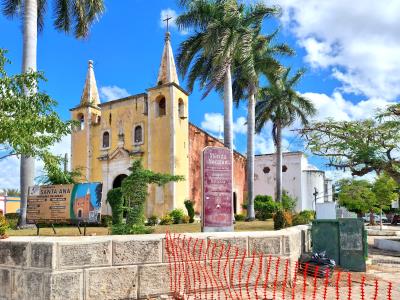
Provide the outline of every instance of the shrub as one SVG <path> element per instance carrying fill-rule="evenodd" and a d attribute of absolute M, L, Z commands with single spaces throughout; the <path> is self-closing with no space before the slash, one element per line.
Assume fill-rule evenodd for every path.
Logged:
<path fill-rule="evenodd" d="M 158 217 L 154 215 L 152 215 L 152 216 L 148 218 L 147 223 L 147 225 L 152 226 L 154 226 L 158 224 Z"/>
<path fill-rule="evenodd" d="M 147 227 L 143 225 L 133 225 L 123 224 L 119 224 L 117 225 L 113 225 L 112 228 L 112 234 L 115 235 L 126 235 L 145 234 L 149 234 L 154 232 L 154 229 L 150 227 Z"/>
<path fill-rule="evenodd" d="M 181 220 L 183 224 L 188 224 L 190 221 L 190 217 L 186 215 L 185 214 L 182 218 L 182 220 Z"/>
<path fill-rule="evenodd" d="M 282 207 L 284 210 L 292 212 L 296 206 L 297 200 L 288 195 L 289 194 L 285 191 L 283 191 L 282 196 Z"/>
<path fill-rule="evenodd" d="M 6 231 L 9 227 L 9 226 L 6 219 L 3 215 L 0 215 L 0 237 L 6 236 L 5 235 Z"/>
<path fill-rule="evenodd" d="M 183 209 L 175 209 L 169 212 L 169 216 L 171 217 L 174 224 L 178 224 L 182 223 L 182 219 L 185 215 Z"/>
<path fill-rule="evenodd" d="M 195 212 L 194 209 L 194 203 L 190 200 L 186 200 L 184 203 L 187 211 L 188 213 L 189 219 L 189 223 L 193 223 L 194 221 Z"/>
<path fill-rule="evenodd" d="M 246 217 L 245 215 L 241 214 L 236 214 L 235 217 L 235 221 L 245 221 Z"/>
<path fill-rule="evenodd" d="M 263 221 L 272 217 L 274 213 L 278 211 L 280 208 L 280 204 L 274 201 L 273 200 L 271 196 L 261 195 L 259 195 L 255 197 L 254 202 L 254 207 L 257 220 L 258 219 Z"/>
<path fill-rule="evenodd" d="M 303 225 L 308 224 L 315 218 L 315 212 L 311 210 L 306 210 L 299 213 L 300 214 L 295 214 L 293 217 L 293 226 L 299 225 Z"/>
<path fill-rule="evenodd" d="M 292 226 L 292 214 L 289 212 L 281 209 L 276 212 L 273 217 L 274 225 L 274 229 L 277 230 L 278 230 Z"/>
<path fill-rule="evenodd" d="M 101 218 L 101 226 L 106 227 L 111 227 L 112 225 L 112 216 L 106 215 L 102 215 Z"/>
<path fill-rule="evenodd" d="M 19 215 L 18 213 L 8 213 L 4 215 L 7 221 L 9 228 L 13 229 L 17 229 L 18 225 Z"/>
<path fill-rule="evenodd" d="M 124 213 L 123 202 L 122 192 L 121 188 L 116 188 L 109 190 L 107 194 L 107 201 L 110 205 L 112 209 L 112 221 L 113 225 L 117 225 L 122 224 L 123 220 L 123 211 Z"/>
<path fill-rule="evenodd" d="M 160 219 L 160 223 L 158 224 L 163 225 L 169 225 L 173 224 L 173 220 L 171 216 L 170 215 L 166 215 L 164 216 Z"/>

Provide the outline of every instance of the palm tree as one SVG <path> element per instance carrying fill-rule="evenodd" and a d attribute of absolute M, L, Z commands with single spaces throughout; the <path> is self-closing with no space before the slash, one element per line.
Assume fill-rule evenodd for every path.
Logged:
<path fill-rule="evenodd" d="M 265 124 L 270 120 L 273 124 L 272 134 L 276 150 L 276 202 L 282 202 L 282 132 L 283 128 L 290 126 L 298 119 L 302 125 L 308 124 L 308 117 L 315 114 L 316 110 L 311 100 L 302 96 L 293 89 L 299 82 L 304 74 L 305 70 L 298 70 L 294 76 L 288 77 L 291 69 L 287 68 L 282 71 L 278 76 L 272 76 L 268 74 L 270 85 L 260 90 L 260 97 L 261 101 L 256 104 L 256 132 L 260 133 Z"/>
<path fill-rule="evenodd" d="M 177 62 L 180 73 L 184 77 L 188 74 L 188 91 L 192 92 L 195 81 L 199 81 L 200 87 L 205 89 L 203 98 L 207 96 L 213 89 L 223 90 L 224 104 L 224 144 L 228 149 L 233 149 L 233 119 L 232 110 L 233 106 L 232 85 L 232 65 L 235 57 L 240 57 L 240 52 L 246 49 L 249 51 L 252 38 L 252 33 L 248 26 L 243 25 L 254 23 L 257 15 L 250 15 L 245 13 L 245 5 L 239 3 L 235 0 L 181 0 L 180 4 L 187 10 L 177 18 L 176 23 L 180 29 L 187 30 L 193 30 L 194 32 L 189 38 L 180 45 L 177 58 Z"/>
<path fill-rule="evenodd" d="M 1 0 L 2 8 L 4 15 L 11 18 L 18 17 L 23 18 L 23 56 L 22 71 L 23 73 L 36 71 L 37 67 L 37 33 L 43 29 L 44 21 L 44 15 L 46 11 L 46 0 Z M 73 30 L 75 37 L 82 38 L 87 36 L 91 25 L 104 11 L 104 0 L 81 0 L 77 1 L 61 0 L 56 0 L 54 3 L 54 14 L 55 16 L 54 25 L 57 30 L 68 33 Z M 21 205 L 21 211 L 19 225 L 23 227 L 26 223 L 26 212 L 28 187 L 33 185 L 34 177 L 34 157 L 21 156 L 20 175 Z"/>
<path fill-rule="evenodd" d="M 255 117 L 256 95 L 259 89 L 259 79 L 261 74 L 269 74 L 269 77 L 274 76 L 283 68 L 275 57 L 279 55 L 284 55 L 289 56 L 295 53 L 287 44 L 271 44 L 278 32 L 277 30 L 273 34 L 265 36 L 260 34 L 261 24 L 255 32 L 252 44 L 251 56 L 247 58 L 248 63 L 245 64 L 241 63 L 236 66 L 233 76 L 233 98 L 237 105 L 243 99 L 247 99 L 248 108 L 247 117 L 247 187 L 248 191 L 247 216 L 248 220 L 255 220 L 254 201 L 254 155 Z M 277 13 L 277 10 L 271 10 L 271 15 Z"/>

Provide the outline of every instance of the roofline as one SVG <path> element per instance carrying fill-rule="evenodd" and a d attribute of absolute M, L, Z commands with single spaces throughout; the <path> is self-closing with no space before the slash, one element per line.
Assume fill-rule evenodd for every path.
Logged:
<path fill-rule="evenodd" d="M 193 126 L 194 127 L 205 134 L 217 140 L 217 141 L 221 141 L 219 139 L 206 131 L 202 129 L 196 125 L 190 122 L 189 121 L 189 125 Z M 241 153 L 235 150 L 233 150 L 234 153 L 238 155 L 244 157 L 242 158 L 246 159 L 248 158 Z"/>
<path fill-rule="evenodd" d="M 289 152 L 284 152 L 282 153 L 283 155 L 288 154 L 300 154 L 305 155 L 305 153 L 301 151 L 287 151 Z M 256 157 L 269 156 L 276 155 L 276 153 L 267 153 L 265 154 L 259 154 L 255 155 Z"/>
<path fill-rule="evenodd" d="M 174 82 L 169 82 L 171 83 L 168 83 L 160 85 L 150 88 L 146 89 L 146 91 L 149 91 L 158 89 L 164 87 L 174 86 L 181 91 L 187 96 L 189 96 L 189 92 L 188 92 L 183 88 L 181 86 Z"/>
<path fill-rule="evenodd" d="M 100 109 L 100 107 L 98 106 L 93 105 L 89 104 L 91 105 L 79 105 L 73 108 L 69 109 L 69 111 L 73 111 L 77 110 L 81 108 L 86 108 L 90 107 L 88 108 Z"/>
<path fill-rule="evenodd" d="M 105 102 L 100 104 L 99 107 L 108 106 L 106 105 L 117 103 L 126 101 L 135 99 L 136 98 L 142 97 L 147 97 L 147 93 L 138 93 L 140 94 L 136 94 L 128 96 L 123 98 L 117 99 L 110 101 Z"/>

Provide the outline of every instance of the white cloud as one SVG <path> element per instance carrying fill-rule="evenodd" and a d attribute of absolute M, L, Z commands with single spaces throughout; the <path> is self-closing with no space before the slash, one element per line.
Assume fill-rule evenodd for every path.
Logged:
<path fill-rule="evenodd" d="M 0 160 L 0 189 L 7 188 L 13 188 L 20 189 L 20 160 L 17 156 L 13 156 L 5 159 Z M 54 154 L 64 156 L 66 152 L 70 160 L 71 149 L 70 142 L 71 138 L 69 134 L 68 136 L 64 136 L 60 142 L 55 144 L 50 148 L 50 152 Z M 37 180 L 38 177 L 43 175 L 43 162 L 39 160 L 35 160 L 35 174 Z"/>
<path fill-rule="evenodd" d="M 345 171 L 341 170 L 326 170 L 325 173 L 327 178 L 331 179 L 334 182 L 336 182 L 342 179 L 348 179 L 353 178 L 350 171 L 348 170 Z M 375 172 L 371 172 L 363 176 L 358 176 L 354 177 L 355 179 L 360 180 L 367 180 L 371 182 L 375 180 L 376 176 L 377 176 Z"/>
<path fill-rule="evenodd" d="M 389 100 L 393 100 L 400 95 L 400 54 L 400 19 L 398 15 L 400 8 L 400 1 L 394 0 L 381 1 L 369 0 L 355 0 L 351 1 L 343 0 L 330 1 L 310 0 L 276 0 L 272 2 L 283 7 L 282 21 L 285 27 L 294 33 L 299 43 L 306 51 L 305 61 L 315 68 L 328 68 L 334 77 L 343 83 L 342 89 L 346 92 L 358 94 L 363 94 L 369 98 L 383 98 Z"/>
<path fill-rule="evenodd" d="M 100 95 L 103 101 L 107 102 L 108 101 L 114 100 L 122 98 L 129 96 L 129 94 L 127 90 L 114 85 L 112 86 L 105 86 L 100 88 Z"/>
<path fill-rule="evenodd" d="M 346 100 L 340 92 L 335 92 L 330 96 L 324 94 L 308 92 L 310 93 L 304 93 L 303 95 L 311 100 L 314 104 L 317 110 L 317 115 L 313 118 L 318 121 L 323 121 L 327 118 L 332 118 L 335 120 L 347 121 L 354 120 L 358 120 L 371 117 L 375 114 L 377 110 L 383 108 L 391 103 L 381 98 L 372 98 L 354 103 L 348 100 Z"/>
<path fill-rule="evenodd" d="M 223 133 L 224 124 L 223 115 L 219 113 L 205 113 L 204 118 L 205 119 L 201 122 L 201 126 L 204 130 L 208 131 L 213 134 L 218 134 Z"/>
<path fill-rule="evenodd" d="M 173 28 L 178 30 L 176 23 L 177 22 L 175 22 L 178 16 L 178 13 L 174 10 L 170 8 L 165 9 L 161 10 L 159 23 L 161 28 L 166 28 L 167 26 L 167 24 L 165 20 L 168 18 L 172 18 L 169 21 L 169 28 Z M 184 35 L 188 33 L 185 31 L 179 31 L 180 33 Z"/>

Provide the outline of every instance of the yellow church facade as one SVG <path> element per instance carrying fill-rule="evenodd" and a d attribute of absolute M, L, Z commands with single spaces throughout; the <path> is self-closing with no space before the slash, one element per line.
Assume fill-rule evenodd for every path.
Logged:
<path fill-rule="evenodd" d="M 143 93 L 104 103 L 100 103 L 92 61 L 89 64 L 85 84 L 80 104 L 71 110 L 72 119 L 80 121 L 80 126 L 73 131 L 71 138 L 71 169 L 80 169 L 87 181 L 103 183 L 103 213 L 111 214 L 110 207 L 105 202 L 107 191 L 121 185 L 121 181 L 129 174 L 129 168 L 133 159 L 141 159 L 145 168 L 158 172 L 181 175 L 188 179 L 189 175 L 189 148 L 188 95 L 186 91 L 180 87 L 170 42 L 170 36 L 167 32 L 158 77 L 155 86 Z M 189 187 L 188 180 L 170 183 L 162 187 L 151 185 L 148 199 L 146 203 L 146 216 L 155 215 L 160 216 L 175 208 L 184 208 L 184 201 L 189 198 Z"/>

